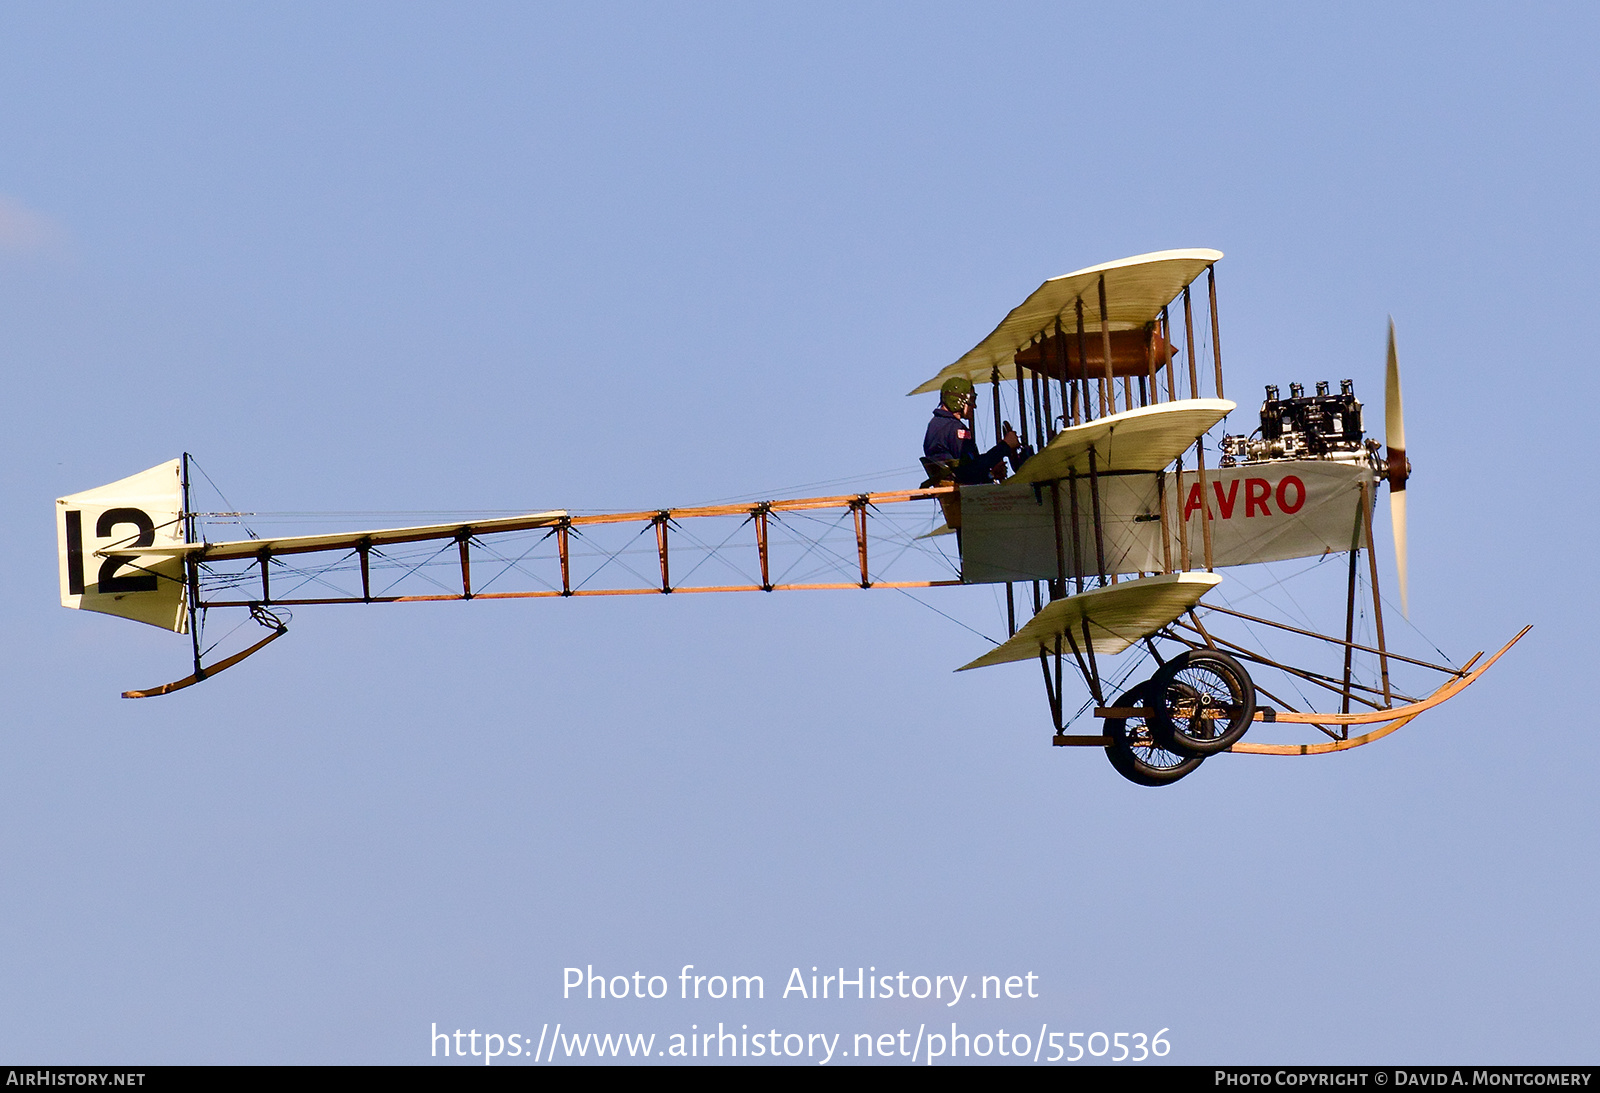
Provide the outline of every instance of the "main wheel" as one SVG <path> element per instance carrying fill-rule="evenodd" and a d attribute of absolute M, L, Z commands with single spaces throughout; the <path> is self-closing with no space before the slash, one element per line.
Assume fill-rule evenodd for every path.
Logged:
<path fill-rule="evenodd" d="M 1188 650 L 1162 665 L 1150 682 L 1151 728 L 1158 742 L 1181 754 L 1207 756 L 1226 750 L 1241 738 L 1249 728 L 1255 714 L 1254 685 L 1244 667 L 1232 657 L 1212 648 Z"/>
<path fill-rule="evenodd" d="M 1143 786 L 1158 786 L 1172 783 L 1192 772 L 1203 761 L 1202 757 L 1180 753 L 1157 743 L 1144 717 L 1104 719 L 1104 731 L 1112 740 L 1106 747 L 1107 758 L 1117 771 L 1130 781 Z M 1120 707 L 1138 707 L 1147 705 L 1147 696 L 1152 693 L 1151 680 L 1136 685 L 1117 699 L 1116 705 Z"/>

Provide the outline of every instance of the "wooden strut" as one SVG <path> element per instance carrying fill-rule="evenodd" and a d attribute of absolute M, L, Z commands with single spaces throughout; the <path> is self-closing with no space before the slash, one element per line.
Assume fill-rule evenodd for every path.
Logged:
<path fill-rule="evenodd" d="M 1207 267 L 1210 313 L 1213 341 L 1213 351 L 1215 366 L 1216 397 L 1220 399 L 1225 398 L 1224 392 L 1222 363 L 1220 351 L 1220 330 L 1214 264 Z"/>
<path fill-rule="evenodd" d="M 1059 314 L 1055 320 L 1055 342 L 1059 372 L 1059 387 L 1063 413 L 1070 428 L 1080 423 L 1077 402 L 1077 387 L 1068 380 L 1068 362 L 1064 332 Z"/>
<path fill-rule="evenodd" d="M 370 570 L 369 558 L 372 546 L 371 539 L 362 539 L 357 546 L 362 586 L 362 602 L 371 602 L 372 598 L 371 593 Z"/>
<path fill-rule="evenodd" d="M 205 679 L 205 671 L 201 659 L 199 624 L 200 580 L 198 560 L 191 555 L 185 559 L 185 604 L 188 628 L 191 638 L 192 660 L 196 679 Z M 190 454 L 184 451 L 181 462 L 181 517 L 185 542 L 195 542 L 197 538 L 197 524 L 191 501 L 191 487 L 189 470 Z"/>
<path fill-rule="evenodd" d="M 1362 482 L 1362 493 L 1374 611 L 1374 620 L 1379 653 L 1380 666 L 1386 705 L 1392 705 L 1386 646 L 1383 623 L 1376 552 L 1373 548 L 1372 514 L 1374 490 L 1370 482 Z"/>
<path fill-rule="evenodd" d="M 1076 336 L 1079 354 L 1084 410 L 1084 422 L 1090 420 L 1095 416 L 1092 407 L 1086 351 L 1086 337 L 1083 301 L 1080 296 L 1075 300 Z M 1104 416 L 1104 387 L 1102 383 L 1101 388 L 1102 399 L 1100 416 Z"/>
<path fill-rule="evenodd" d="M 1075 468 L 1070 471 L 1069 483 L 1071 531 L 1073 554 L 1073 571 L 1077 594 L 1084 591 L 1084 572 L 1077 485 L 1078 477 Z"/>
<path fill-rule="evenodd" d="M 1096 453 L 1092 444 L 1088 451 L 1088 459 L 1092 513 L 1094 526 L 1097 568 L 1099 583 L 1103 587 L 1106 582 L 1106 568 L 1102 530 L 1103 526 L 1098 478 Z"/>
<path fill-rule="evenodd" d="M 1195 440 L 1198 480 L 1201 502 L 1203 546 L 1205 567 L 1208 572 L 1214 571 L 1211 505 L 1204 457 L 1203 436 Z M 1198 377 L 1195 358 L 1195 348 L 1189 287 L 1185 286 L 1183 293 L 1186 330 L 1186 346 L 1191 384 L 1191 397 L 1199 399 Z M 1186 506 L 1186 502 L 1180 498 L 1180 506 Z"/>
<path fill-rule="evenodd" d="M 752 516 L 756 529 L 761 577 L 761 590 L 771 591 L 773 587 L 770 580 L 769 571 L 768 527 L 768 508 L 758 505 Z"/>
<path fill-rule="evenodd" d="M 673 592 L 670 582 L 667 535 L 667 526 L 669 519 L 669 515 L 665 510 L 657 514 L 653 522 L 655 529 L 661 572 L 661 593 L 666 594 Z"/>
<path fill-rule="evenodd" d="M 1111 398 L 1109 403 L 1102 406 L 1110 414 L 1116 414 L 1115 389 L 1105 279 L 1103 273 L 1098 280 L 1098 294 L 1102 339 L 1102 349 L 1104 358 L 1105 388 Z"/>
<path fill-rule="evenodd" d="M 866 502 L 863 495 L 851 508 L 855 526 L 860 572 L 860 587 L 866 589 L 871 587 L 868 568 L 866 526 Z"/>
<path fill-rule="evenodd" d="M 570 525 L 565 521 L 557 526 L 556 530 L 559 560 L 562 584 L 561 595 L 566 596 L 572 595 L 570 580 L 569 553 L 569 545 Z"/>
<path fill-rule="evenodd" d="M 458 543 L 462 581 L 462 599 L 472 599 L 470 569 L 469 548 L 470 534 L 463 532 L 457 534 L 456 538 Z"/>
<path fill-rule="evenodd" d="M 1346 693 L 1340 712 L 1349 713 L 1349 688 L 1352 677 L 1354 646 L 1353 642 L 1357 580 L 1358 551 L 1363 523 L 1361 509 L 1364 504 L 1364 496 L 1359 502 L 1352 530 L 1352 544 L 1349 554 L 1346 625 L 1345 630 L 1345 646 L 1343 670 L 1343 680 Z"/>
<path fill-rule="evenodd" d="M 1168 305 L 1162 307 L 1160 323 L 1167 380 L 1168 396 L 1169 401 L 1177 401 L 1177 396 L 1175 375 L 1172 365 L 1171 340 L 1171 331 Z"/>
<path fill-rule="evenodd" d="M 998 366 L 994 365 L 991 370 L 991 379 L 994 435 L 997 445 L 1002 435 L 1002 416 L 1000 392 L 1000 380 Z"/>

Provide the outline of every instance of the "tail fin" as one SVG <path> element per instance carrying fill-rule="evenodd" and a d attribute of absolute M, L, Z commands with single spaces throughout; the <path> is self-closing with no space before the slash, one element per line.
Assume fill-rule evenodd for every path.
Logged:
<path fill-rule="evenodd" d="M 130 477 L 57 500 L 57 522 L 62 606 L 120 616 L 180 633 L 187 633 L 186 588 L 182 556 L 129 554 L 130 548 L 184 543 L 180 460 L 173 460 Z"/>

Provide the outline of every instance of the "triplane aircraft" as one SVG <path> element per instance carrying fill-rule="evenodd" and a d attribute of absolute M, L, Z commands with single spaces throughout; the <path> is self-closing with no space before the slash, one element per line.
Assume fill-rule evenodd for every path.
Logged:
<path fill-rule="evenodd" d="M 1451 667 L 1389 649 L 1371 530 L 1377 486 L 1388 484 L 1402 611 L 1406 602 L 1406 454 L 1393 326 L 1389 327 L 1384 448 L 1367 437 L 1352 383 L 1267 390 L 1256 431 L 1221 437 L 1209 466 L 1207 438 L 1237 406 L 1224 396 L 1213 250 L 1174 250 L 1127 258 L 1046 281 L 966 354 L 910 393 L 916 395 L 988 384 L 994 437 L 1015 433 L 1025 444 L 1013 476 L 959 486 L 960 468 L 924 460 L 929 479 L 913 489 L 618 513 L 527 512 L 378 530 L 209 541 L 209 528 L 256 514 L 194 511 L 190 456 L 56 502 L 62 604 L 117 615 L 190 636 L 194 672 L 184 679 L 123 697 L 166 695 L 224 671 L 286 633 L 285 610 L 293 606 L 714 592 L 861 589 L 919 590 L 958 585 L 1003 586 L 1007 637 L 959 670 L 1033 660 L 1042 667 L 1055 746 L 1102 746 L 1116 771 L 1140 785 L 1168 785 L 1220 752 L 1305 756 L 1347 750 L 1383 737 L 1468 687 L 1528 631 L 1526 627 L 1491 657 Z M 1265 598 L 1282 583 L 1271 567 L 1294 558 L 1330 562 L 1344 581 L 1343 635 L 1320 632 L 1294 603 L 1277 620 L 1227 604 L 1220 569 L 1264 568 L 1270 582 L 1245 596 Z M 202 631 L 211 612 L 242 608 L 270 633 L 210 665 Z M 1190 287 L 1204 274 L 1207 286 L 1210 368 L 1202 368 Z M 1242 740 L 1260 722 L 1318 734 L 1310 742 Z M 1075 714 L 1066 709 L 1064 664 L 1079 671 L 1091 697 Z M 1267 650 L 1281 641 L 1332 656 L 1321 670 Z M 1402 670 L 1433 675 L 1428 694 L 1412 698 L 1390 677 Z M 1066 730 L 1092 707 L 1102 731 L 1075 735 Z M 894 580 L 906 565 L 944 567 L 941 576 Z M 1336 711 L 1308 710 L 1307 687 L 1339 705 Z M 978 432 L 975 399 L 958 402 L 970 432 Z M 689 578 L 722 569 L 723 581 Z"/>

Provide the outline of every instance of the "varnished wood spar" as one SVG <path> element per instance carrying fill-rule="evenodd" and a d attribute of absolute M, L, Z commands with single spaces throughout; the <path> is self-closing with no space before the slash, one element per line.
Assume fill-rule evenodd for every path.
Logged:
<path fill-rule="evenodd" d="M 469 548 L 470 535 L 466 533 L 458 533 L 456 538 L 458 543 L 462 581 L 462 599 L 472 599 L 470 571 Z"/>
<path fill-rule="evenodd" d="M 1213 571 L 1213 540 L 1211 524 L 1211 502 L 1205 464 L 1202 435 L 1195 442 L 1198 483 L 1200 489 L 1204 561 L 1207 572 Z M 1185 286 L 1183 293 L 1186 330 L 1186 344 L 1191 384 L 1191 397 L 1200 398 L 1195 360 L 1196 356 L 1189 287 Z M 1186 499 L 1179 499 L 1180 514 L 1187 525 Z"/>
<path fill-rule="evenodd" d="M 1349 739 L 1306 745 L 1261 744 L 1243 741 L 1232 746 L 1231 751 L 1239 753 L 1285 755 L 1319 754 L 1345 750 L 1382 738 L 1428 710 L 1441 704 L 1471 685 L 1532 629 L 1527 625 L 1482 665 L 1458 678 L 1447 681 L 1427 698 L 1408 705 L 1354 714 L 1278 712 L 1272 719 L 1275 723 L 1365 725 L 1390 723 L 1377 731 Z M 1095 717 L 1146 717 L 1151 711 L 1141 707 L 1098 707 L 1092 712 Z M 1258 710 L 1255 721 L 1267 720 L 1266 712 Z"/>
<path fill-rule="evenodd" d="M 363 601 L 371 601 L 371 591 L 369 558 L 372 545 L 370 539 L 363 539 L 357 546 L 359 557 Z"/>
<path fill-rule="evenodd" d="M 1176 503 L 1178 521 L 1179 555 L 1181 570 L 1191 570 L 1191 553 L 1188 534 L 1188 521 L 1185 515 L 1185 499 L 1183 462 L 1180 454 L 1175 463 Z"/>
<path fill-rule="evenodd" d="M 286 633 L 286 628 L 281 626 L 266 637 L 246 649 L 180 680 L 149 689 L 124 691 L 122 698 L 138 698 L 162 696 L 193 685 L 198 682 L 211 677 L 240 662 L 261 649 Z"/>
<path fill-rule="evenodd" d="M 1026 403 L 1024 373 L 1024 366 L 1018 362 L 1014 367 L 1018 406 L 1018 420 L 1016 428 L 1019 438 L 1024 445 L 1030 444 L 1030 436 Z"/>
<path fill-rule="evenodd" d="M 470 597 L 474 601 L 486 600 L 600 596 L 661 595 L 664 591 L 656 586 L 618 589 L 537 590 L 506 592 L 479 592 Z M 282 599 L 273 601 L 275 606 L 304 606 L 373 603 L 458 602 L 467 598 L 458 593 L 372 597 L 369 601 L 358 597 L 334 597 Z M 837 590 L 862 589 L 860 583 L 803 583 L 770 585 L 678 586 L 671 589 L 673 595 L 701 592 L 727 592 Z M 872 582 L 869 589 L 896 589 L 958 587 L 963 583 L 958 580 L 936 581 Z M 259 605 L 259 600 L 213 600 L 202 605 L 208 608 L 247 607 Z"/>
<path fill-rule="evenodd" d="M 665 511 L 657 514 L 654 523 L 661 573 L 661 584 L 660 591 L 664 594 L 671 593 L 673 589 L 670 582 L 667 535 L 668 515 Z"/>
<path fill-rule="evenodd" d="M 571 595 L 569 556 L 569 526 L 564 522 L 556 528 L 559 560 L 562 583 L 561 595 Z"/>
<path fill-rule="evenodd" d="M 1370 482 L 1362 482 L 1362 492 L 1374 612 L 1374 620 L 1379 653 L 1379 660 L 1386 705 L 1392 705 L 1385 636 L 1384 632 L 1376 555 L 1374 547 L 1372 513 L 1375 490 Z"/>
<path fill-rule="evenodd" d="M 1098 278 L 1098 294 L 1105 372 L 1105 388 L 1110 397 L 1109 412 L 1113 415 L 1116 411 L 1115 396 L 1115 383 L 1113 375 L 1113 368 L 1105 278 L 1103 274 Z"/>
<path fill-rule="evenodd" d="M 1083 301 L 1080 296 L 1075 300 L 1076 332 L 1077 342 L 1082 375 L 1082 384 L 1084 407 L 1084 422 L 1090 420 L 1095 416 L 1091 402 L 1091 393 L 1086 352 L 1086 337 Z M 1102 381 L 1100 388 L 1102 396 L 1100 416 L 1104 416 L 1104 385 Z"/>
<path fill-rule="evenodd" d="M 1002 435 L 1002 416 L 1000 392 L 1000 381 L 998 365 L 991 368 L 991 379 L 994 435 L 998 444 Z"/>
<path fill-rule="evenodd" d="M 1161 312 L 1160 325 L 1167 380 L 1168 401 L 1177 401 L 1177 394 L 1175 374 L 1172 365 L 1172 352 L 1169 308 L 1164 305 Z"/>
<path fill-rule="evenodd" d="M 767 591 L 773 590 L 769 574 L 768 523 L 768 510 L 763 506 L 758 506 L 753 516 L 756 529 L 761 577 L 761 589 Z"/>
<path fill-rule="evenodd" d="M 1220 330 L 1214 269 L 1214 265 L 1207 268 L 1211 324 L 1212 328 L 1215 369 L 1216 397 L 1220 399 L 1225 398 L 1224 392 L 1222 362 L 1220 352 Z"/>
<path fill-rule="evenodd" d="M 848 508 L 860 501 L 873 506 L 927 499 L 933 499 L 956 492 L 955 486 L 934 486 L 918 489 L 764 502 L 662 509 L 568 517 L 570 526 L 583 526 L 633 522 L 644 523 L 663 517 L 673 520 L 702 517 L 751 515 L 759 506 L 770 512 L 803 511 L 833 508 Z"/>
<path fill-rule="evenodd" d="M 1068 368 L 1068 361 L 1065 337 L 1060 316 L 1055 319 L 1055 344 L 1057 352 L 1057 366 L 1059 370 L 1060 395 L 1063 413 L 1069 428 L 1079 424 L 1079 413 L 1077 405 L 1076 385 L 1069 382 L 1067 374 Z"/>
<path fill-rule="evenodd" d="M 866 504 L 859 501 L 851 507 L 855 525 L 860 573 L 860 588 L 871 588 L 868 568 L 866 515 Z"/>

